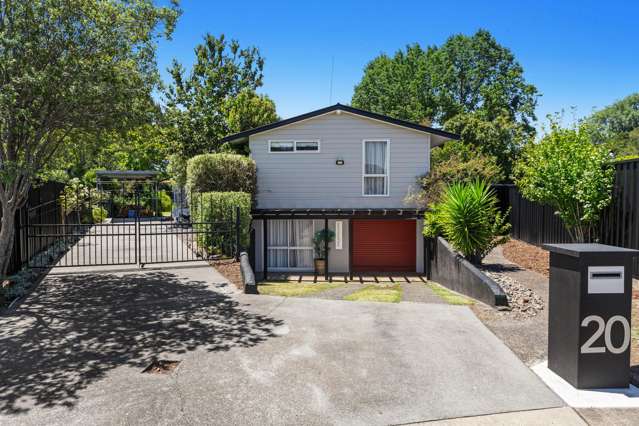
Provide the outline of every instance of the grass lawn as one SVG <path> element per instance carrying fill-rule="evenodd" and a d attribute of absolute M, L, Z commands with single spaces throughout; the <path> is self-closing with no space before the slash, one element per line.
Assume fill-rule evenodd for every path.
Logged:
<path fill-rule="evenodd" d="M 397 303 L 401 301 L 402 290 L 400 284 L 389 286 L 371 285 L 348 295 L 343 299 L 350 301 L 363 301 L 382 302 Z"/>
<path fill-rule="evenodd" d="M 448 289 L 444 287 L 439 284 L 429 281 L 426 285 L 438 296 L 442 299 L 447 303 L 453 305 L 470 305 L 474 304 L 474 301 Z"/>
<path fill-rule="evenodd" d="M 280 282 L 271 281 L 273 282 L 263 282 L 258 284 L 258 290 L 260 294 L 280 296 L 291 297 L 296 297 L 309 295 L 317 293 L 342 286 L 344 284 L 324 282 L 312 283 Z"/>

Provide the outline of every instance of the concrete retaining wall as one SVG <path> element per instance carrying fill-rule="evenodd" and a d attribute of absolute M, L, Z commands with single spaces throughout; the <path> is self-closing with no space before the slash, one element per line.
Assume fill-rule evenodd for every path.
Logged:
<path fill-rule="evenodd" d="M 456 252 L 452 248 L 447 241 L 439 236 L 434 243 L 434 251 L 431 262 L 430 279 L 456 292 L 466 295 L 490 305 L 495 306 L 500 306 L 507 305 L 507 298 L 505 293 L 499 285 Z"/>

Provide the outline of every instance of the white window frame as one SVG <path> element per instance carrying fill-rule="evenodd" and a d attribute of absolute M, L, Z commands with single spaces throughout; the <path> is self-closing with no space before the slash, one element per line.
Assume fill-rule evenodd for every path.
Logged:
<path fill-rule="evenodd" d="M 362 142 L 362 197 L 390 197 L 390 148 L 391 140 L 383 138 L 372 138 L 370 139 L 364 139 Z M 385 174 L 365 174 L 366 153 L 365 148 L 367 142 L 386 142 L 386 155 Z M 365 177 L 385 177 L 385 194 L 365 194 Z"/>
<path fill-rule="evenodd" d="M 271 250 L 286 250 L 287 254 L 287 264 L 289 263 L 291 250 L 304 250 L 309 249 L 314 250 L 314 246 L 288 246 L 289 237 L 290 233 L 290 227 L 292 226 L 292 222 L 296 219 L 274 219 L 277 220 L 285 220 L 287 223 L 287 246 L 267 246 L 268 254 L 267 264 L 269 259 L 271 259 Z M 267 266 L 268 270 L 276 272 L 279 271 L 305 271 L 310 269 L 306 267 L 277 267 Z M 311 219 L 297 219 L 298 220 L 310 220 L 312 223 L 312 229 L 313 227 L 312 235 L 315 236 L 315 220 Z M 268 233 L 265 237 L 265 241 L 268 245 Z M 311 265 L 310 270 L 314 267 Z M 313 257 L 315 254 L 313 252 Z"/>
<path fill-rule="evenodd" d="M 339 220 L 335 222 L 335 242 L 334 240 L 336 250 L 342 250 L 343 248 L 343 221 Z"/>
<path fill-rule="evenodd" d="M 271 154 L 313 154 L 321 152 L 321 144 L 319 139 L 298 139 L 294 140 L 290 139 L 291 140 L 268 140 L 268 152 Z M 272 151 L 271 147 L 272 143 L 283 143 L 293 143 L 293 151 Z M 297 151 L 297 143 L 301 142 L 310 142 L 317 143 L 318 150 L 313 151 L 303 150 Z"/>

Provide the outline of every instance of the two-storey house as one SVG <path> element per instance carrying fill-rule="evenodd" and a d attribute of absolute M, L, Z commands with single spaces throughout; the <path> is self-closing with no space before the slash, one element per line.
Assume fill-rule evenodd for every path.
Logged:
<path fill-rule="evenodd" d="M 329 246 L 328 269 L 330 273 L 355 274 L 365 272 L 424 272 L 424 242 L 421 231 L 423 211 L 407 205 L 404 200 L 419 176 L 428 173 L 430 166 L 430 149 L 452 139 L 459 139 L 456 134 L 337 104 L 316 111 L 229 136 L 223 141 L 234 143 L 249 143 L 251 158 L 256 162 L 258 190 L 253 216 L 255 235 L 255 272 L 312 271 L 314 255 L 312 241 L 315 232 L 325 227 L 335 231 L 335 239 Z"/>

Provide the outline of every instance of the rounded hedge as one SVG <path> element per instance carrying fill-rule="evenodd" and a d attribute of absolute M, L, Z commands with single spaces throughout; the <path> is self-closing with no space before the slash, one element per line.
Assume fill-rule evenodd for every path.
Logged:
<path fill-rule="evenodd" d="M 256 192 L 256 169 L 255 162 L 249 158 L 238 154 L 218 153 L 214 154 L 204 154 L 195 156 L 188 160 L 187 167 L 186 188 L 188 192 L 198 193 L 215 192 L 244 192 L 254 196 Z"/>

